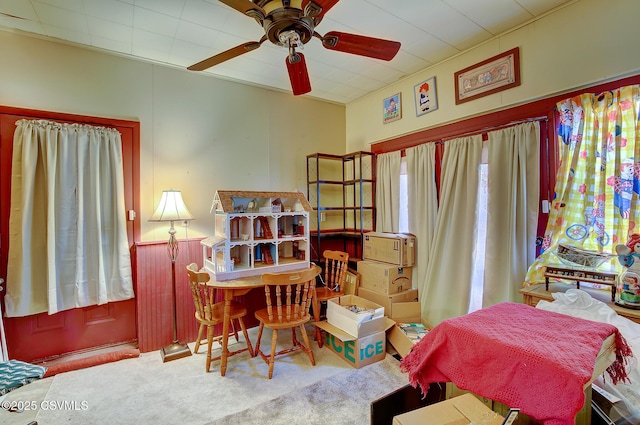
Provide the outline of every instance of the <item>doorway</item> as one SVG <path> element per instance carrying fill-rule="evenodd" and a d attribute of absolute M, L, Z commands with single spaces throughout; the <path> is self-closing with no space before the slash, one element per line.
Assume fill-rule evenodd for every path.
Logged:
<path fill-rule="evenodd" d="M 51 315 L 43 313 L 22 317 L 4 317 L 4 322 L 9 358 L 28 362 L 55 357 L 68 353 L 136 341 L 136 310 L 135 299 L 72 309 Z M 124 167 L 125 203 L 127 211 L 138 211 L 139 155 L 139 122 L 126 121 L 6 107 L 0 107 L 0 200 L 0 276 L 6 280 L 9 237 L 9 224 L 13 136 L 16 122 L 21 119 L 46 119 L 60 122 L 96 125 L 115 128 L 121 133 Z M 139 221 L 134 214 L 128 215 L 127 230 L 129 245 L 131 248 L 140 235 Z M 4 309 L 5 286 L 0 294 L 2 305 L 0 309 Z M 136 283 L 134 279 L 134 293 L 136 290 Z"/>

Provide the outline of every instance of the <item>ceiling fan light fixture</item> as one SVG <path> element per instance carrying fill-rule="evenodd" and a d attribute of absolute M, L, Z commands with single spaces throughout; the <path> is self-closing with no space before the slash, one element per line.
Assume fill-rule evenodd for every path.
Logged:
<path fill-rule="evenodd" d="M 267 15 L 263 22 L 263 27 L 268 38 L 274 45 L 285 46 L 288 44 L 281 42 L 281 35 L 293 31 L 296 33 L 300 40 L 301 44 L 305 44 L 312 38 L 314 31 L 314 23 L 312 19 L 303 16 L 303 12 L 299 9 L 289 8 L 281 8 Z"/>
<path fill-rule="evenodd" d="M 279 40 L 282 46 L 288 47 L 289 49 L 297 47 L 298 48 L 303 49 L 304 45 L 301 40 L 300 35 L 294 30 L 287 30 L 279 34 Z"/>

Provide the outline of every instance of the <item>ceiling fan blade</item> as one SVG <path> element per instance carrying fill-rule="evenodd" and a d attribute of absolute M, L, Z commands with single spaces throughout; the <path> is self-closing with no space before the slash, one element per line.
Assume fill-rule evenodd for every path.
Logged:
<path fill-rule="evenodd" d="M 324 47 L 331 50 L 335 50 L 339 51 L 388 61 L 394 58 L 401 46 L 400 42 L 393 41 L 358 35 L 334 31 L 325 34 L 321 39 Z"/>
<path fill-rule="evenodd" d="M 295 60 L 292 64 L 291 59 L 290 61 L 291 56 L 286 57 L 285 60 L 294 96 L 295 95 L 301 95 L 310 92 L 311 88 L 306 62 L 302 53 L 297 52 L 293 55 Z"/>
<path fill-rule="evenodd" d="M 259 13 L 263 19 L 266 15 L 265 11 L 260 7 L 252 2 L 248 0 L 219 0 L 220 2 L 225 4 L 230 7 L 242 13 L 252 17 L 257 13 Z"/>
<path fill-rule="evenodd" d="M 306 15 L 310 17 L 316 17 L 318 18 L 323 16 L 334 6 L 340 1 L 338 0 L 304 0 L 302 3 L 302 7 Z M 309 7 L 307 10 L 307 5 Z"/>
<path fill-rule="evenodd" d="M 267 39 L 264 37 L 258 42 L 248 42 L 225 51 L 188 67 L 187 69 L 193 71 L 202 71 L 218 64 L 256 49 Z"/>

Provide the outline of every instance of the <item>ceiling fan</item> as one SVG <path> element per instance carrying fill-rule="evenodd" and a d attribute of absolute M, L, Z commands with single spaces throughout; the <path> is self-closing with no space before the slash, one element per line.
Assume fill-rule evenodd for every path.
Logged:
<path fill-rule="evenodd" d="M 259 41 L 244 43 L 188 67 L 188 70 L 201 71 L 241 55 L 257 49 L 267 40 L 278 46 L 287 47 L 289 52 L 285 60 L 294 96 L 312 91 L 304 55 L 295 49 L 300 49 L 314 37 L 318 38 L 327 49 L 389 61 L 396 55 L 400 48 L 400 42 L 334 31 L 329 32 L 322 36 L 315 31 L 316 26 L 320 23 L 326 12 L 337 4 L 339 0 L 218 0 L 228 6 L 254 19 L 264 28 L 265 34 Z"/>

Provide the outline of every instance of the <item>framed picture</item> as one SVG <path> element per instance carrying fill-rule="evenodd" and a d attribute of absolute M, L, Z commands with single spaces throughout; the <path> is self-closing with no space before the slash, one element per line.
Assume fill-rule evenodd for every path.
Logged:
<path fill-rule="evenodd" d="M 454 74 L 456 104 L 460 104 L 466 102 L 520 85 L 520 72 L 519 47 L 510 50 L 495 56 L 459 71 Z"/>
<path fill-rule="evenodd" d="M 401 93 L 398 93 L 388 98 L 384 99 L 383 104 L 383 123 L 387 124 L 386 123 L 398 120 L 401 118 Z"/>
<path fill-rule="evenodd" d="M 416 116 L 420 116 L 438 109 L 436 86 L 436 82 L 435 77 L 432 77 L 414 86 L 414 93 Z"/>

